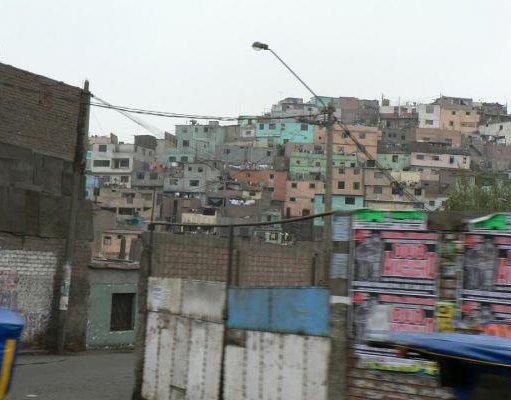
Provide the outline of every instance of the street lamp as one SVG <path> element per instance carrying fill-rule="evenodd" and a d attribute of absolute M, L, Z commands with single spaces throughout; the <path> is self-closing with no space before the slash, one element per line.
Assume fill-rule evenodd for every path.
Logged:
<path fill-rule="evenodd" d="M 271 52 L 279 61 L 283 65 L 290 71 L 292 75 L 296 77 L 301 84 L 323 105 L 327 114 L 326 127 L 326 170 L 324 203 L 326 212 L 332 211 L 332 200 L 333 158 L 333 125 L 335 121 L 333 114 L 333 108 L 325 103 L 287 64 L 267 44 L 255 41 L 252 45 L 252 48 L 257 51 L 265 50 Z M 331 252 L 332 222 L 332 215 L 324 216 L 323 238 L 324 262 L 324 277 L 325 281 L 329 281 L 329 276 Z"/>

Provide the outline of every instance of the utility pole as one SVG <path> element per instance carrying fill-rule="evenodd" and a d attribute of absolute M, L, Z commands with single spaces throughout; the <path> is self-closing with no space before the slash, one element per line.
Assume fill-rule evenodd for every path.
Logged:
<path fill-rule="evenodd" d="M 68 227 L 65 246 L 64 263 L 60 285 L 59 312 L 58 337 L 57 350 L 60 355 L 65 351 L 66 334 L 66 328 L 68 316 L 69 297 L 74 259 L 74 254 L 76 238 L 78 206 L 80 193 L 83 186 L 83 179 L 85 167 L 85 150 L 88 137 L 90 105 L 89 81 L 85 81 L 83 90 L 81 94 L 79 116 L 77 127 L 77 135 L 75 153 L 73 168 L 73 186 L 70 201 L 68 221 Z"/>
<path fill-rule="evenodd" d="M 332 185 L 333 177 L 333 137 L 334 133 L 333 126 L 335 121 L 333 113 L 334 109 L 332 105 L 327 105 L 326 138 L 326 160 L 325 183 L 325 191 L 324 198 L 325 212 L 332 211 L 333 203 L 332 193 L 333 191 Z M 323 237 L 324 265 L 323 276 L 326 285 L 328 285 L 330 274 L 332 230 L 332 215 L 324 216 Z"/>

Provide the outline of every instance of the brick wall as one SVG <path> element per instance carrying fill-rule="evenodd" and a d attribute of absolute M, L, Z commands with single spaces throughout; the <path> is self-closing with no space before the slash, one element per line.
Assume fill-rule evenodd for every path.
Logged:
<path fill-rule="evenodd" d="M 74 160 L 77 128 L 79 116 L 81 89 L 4 64 L 0 64 L 0 121 L 0 142 L 16 145 L 66 160 Z"/>
<path fill-rule="evenodd" d="M 233 281 L 244 286 L 296 286 L 311 285 L 313 277 L 321 264 L 321 242 L 300 242 L 293 246 L 279 246 L 270 244 L 251 242 L 236 238 L 234 245 L 235 249 L 233 259 Z M 162 233 L 154 233 L 154 249 L 152 269 L 152 276 L 171 277 L 187 279 L 196 279 L 212 281 L 223 281 L 227 280 L 228 244 L 228 239 L 213 236 L 203 237 L 185 236 Z M 149 232 L 144 235 L 144 242 L 149 245 Z"/>
<path fill-rule="evenodd" d="M 0 234 L 0 297 L 1 305 L 22 313 L 27 319 L 27 327 L 23 338 L 24 346 L 32 348 L 46 348 L 51 349 L 55 347 L 58 318 L 59 284 L 61 275 L 65 243 L 65 239 L 52 239 L 4 234 Z M 73 269 L 69 303 L 68 322 L 66 328 L 66 339 L 69 348 L 79 350 L 85 348 L 85 341 L 87 321 L 87 307 L 89 291 L 87 269 L 90 259 L 90 241 L 78 240 L 75 246 L 75 264 Z"/>

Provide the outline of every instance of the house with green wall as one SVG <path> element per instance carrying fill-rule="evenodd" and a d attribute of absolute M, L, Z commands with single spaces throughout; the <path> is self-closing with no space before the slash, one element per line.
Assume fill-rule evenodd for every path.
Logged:
<path fill-rule="evenodd" d="M 377 161 L 385 168 L 390 169 L 394 171 L 406 171 L 410 169 L 411 155 L 409 146 L 406 142 L 402 144 L 383 141 L 379 141 L 377 149 Z"/>
<path fill-rule="evenodd" d="M 358 209 L 364 208 L 364 196 L 340 195 L 332 195 L 332 207 L 334 211 L 350 211 Z M 324 198 L 324 194 L 316 194 L 314 201 L 314 213 L 316 214 L 325 212 Z M 323 218 L 317 218 L 313 221 L 315 226 L 323 226 Z"/>
<path fill-rule="evenodd" d="M 305 144 L 306 143 L 314 143 L 314 133 L 315 125 L 299 122 L 295 118 L 277 119 L 260 118 L 255 122 L 256 130 L 256 141 L 266 141 L 281 145 L 289 142 Z"/>
<path fill-rule="evenodd" d="M 289 157 L 289 176 L 290 180 L 323 180 L 326 172 L 326 156 L 323 152 L 319 151 L 317 152 L 299 152 L 291 153 Z M 333 168 L 350 167 L 356 167 L 361 166 L 361 164 L 357 157 L 353 155 L 349 155 L 333 154 Z"/>

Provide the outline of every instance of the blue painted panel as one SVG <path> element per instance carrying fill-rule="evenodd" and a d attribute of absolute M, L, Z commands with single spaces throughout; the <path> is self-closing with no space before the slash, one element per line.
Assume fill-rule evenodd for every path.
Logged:
<path fill-rule="evenodd" d="M 329 290 L 325 288 L 274 288 L 271 315 L 271 330 L 277 332 L 292 333 L 316 336 L 328 336 L 329 332 Z"/>
<path fill-rule="evenodd" d="M 312 287 L 300 288 L 277 288 L 229 288 L 228 302 L 228 328 L 288 333 L 316 336 L 329 336 L 329 289 Z"/>
<path fill-rule="evenodd" d="M 228 328 L 253 330 L 270 331 L 270 310 L 271 288 L 232 288 L 228 290 L 228 319 L 227 324 Z"/>

